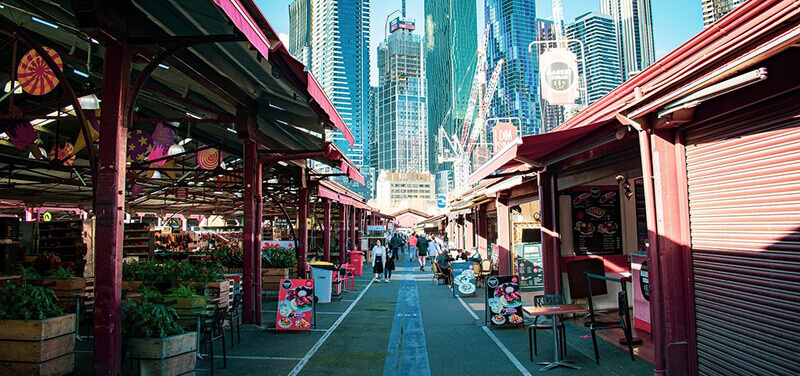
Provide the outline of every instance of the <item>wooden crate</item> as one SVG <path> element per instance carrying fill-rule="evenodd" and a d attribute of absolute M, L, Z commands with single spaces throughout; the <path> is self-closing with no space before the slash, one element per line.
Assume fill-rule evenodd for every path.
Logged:
<path fill-rule="evenodd" d="M 176 283 L 176 285 L 184 285 L 196 287 L 204 287 L 216 290 L 217 292 L 213 295 L 206 295 L 207 298 L 211 299 L 222 298 L 217 304 L 218 307 L 227 307 L 230 303 L 229 291 L 230 287 L 230 280 L 222 280 L 224 281 L 210 282 L 206 283 L 194 282 L 186 282 Z"/>
<path fill-rule="evenodd" d="M 41 363 L 12 363 L 0 362 L 0 376 L 60 376 L 70 374 L 74 371 L 74 353 L 70 353 Z"/>
<path fill-rule="evenodd" d="M 68 280 L 50 279 L 42 279 L 42 286 L 47 287 L 57 292 L 60 291 L 66 291 L 85 290 L 86 286 L 86 279 L 82 278 L 73 278 Z"/>
<path fill-rule="evenodd" d="M 75 322 L 76 316 L 72 314 L 41 320 L 0 320 L 0 375 L 63 375 L 73 372 L 74 364 Z"/>
<path fill-rule="evenodd" d="M 128 366 L 123 367 L 123 374 L 128 375 L 148 376 L 153 375 L 174 376 L 183 375 L 194 371 L 196 362 L 196 347 L 197 333 L 191 332 L 183 334 L 159 339 L 150 339 L 132 338 L 128 340 L 133 356 L 133 360 L 139 363 L 134 365 L 132 371 Z"/>
<path fill-rule="evenodd" d="M 144 282 L 142 281 L 122 281 L 122 290 L 130 291 L 131 292 L 135 291 L 139 291 L 142 289 Z"/>
<path fill-rule="evenodd" d="M 262 291 L 266 292 L 273 291 L 277 292 L 281 280 L 289 277 L 289 268 L 263 268 L 262 271 Z"/>

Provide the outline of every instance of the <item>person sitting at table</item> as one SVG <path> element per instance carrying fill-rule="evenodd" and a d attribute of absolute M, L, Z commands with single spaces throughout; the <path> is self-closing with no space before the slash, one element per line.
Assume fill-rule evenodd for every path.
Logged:
<path fill-rule="evenodd" d="M 482 258 L 480 254 L 476 249 L 472 249 L 471 251 L 471 255 L 469 256 L 468 261 L 481 262 L 482 260 Z"/>
<path fill-rule="evenodd" d="M 450 275 L 450 262 L 454 260 L 450 257 L 448 252 L 443 251 L 439 251 L 439 254 L 436 261 L 437 265 L 443 274 L 449 277 Z"/>

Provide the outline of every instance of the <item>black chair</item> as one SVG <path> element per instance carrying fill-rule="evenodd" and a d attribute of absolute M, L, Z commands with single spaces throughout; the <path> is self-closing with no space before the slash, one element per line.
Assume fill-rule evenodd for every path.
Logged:
<path fill-rule="evenodd" d="M 236 342 L 241 344 L 240 324 L 241 326 L 241 312 L 242 294 L 241 293 L 237 294 L 234 294 L 229 310 L 229 316 L 228 318 L 230 325 L 231 347 L 234 348 L 234 325 L 236 328 L 236 332 L 238 340 Z"/>
<path fill-rule="evenodd" d="M 599 353 L 596 336 L 596 331 L 610 329 L 622 329 L 625 335 L 626 341 L 632 361 L 635 360 L 632 344 L 632 333 L 626 286 L 626 282 L 622 280 L 589 273 L 585 273 L 586 282 L 588 294 L 588 302 L 589 318 L 588 327 L 591 332 L 595 356 L 597 365 L 599 362 Z M 619 283 L 622 288 L 618 295 L 619 317 L 619 321 L 597 321 L 592 298 L 592 284 L 598 280 Z"/>
<path fill-rule="evenodd" d="M 228 315 L 225 307 L 215 307 L 213 313 L 208 319 L 204 320 L 201 326 L 200 341 L 206 345 L 211 366 L 211 374 L 214 374 L 214 342 L 218 340 L 222 340 L 223 363 L 223 368 L 227 368 L 227 357 L 225 339 L 224 323 Z"/>
<path fill-rule="evenodd" d="M 552 329 L 552 322 L 548 323 L 539 321 L 542 316 L 536 316 L 532 324 L 528 328 L 530 357 L 532 363 L 534 354 L 538 355 L 538 351 L 536 331 L 542 329 Z M 560 295 L 540 295 L 534 297 L 534 306 L 538 307 L 563 304 L 563 297 Z M 561 338 L 562 340 L 559 345 L 562 346 L 563 354 L 566 354 L 566 344 L 565 325 L 562 320 L 557 327 L 560 332 L 561 330 Z"/>

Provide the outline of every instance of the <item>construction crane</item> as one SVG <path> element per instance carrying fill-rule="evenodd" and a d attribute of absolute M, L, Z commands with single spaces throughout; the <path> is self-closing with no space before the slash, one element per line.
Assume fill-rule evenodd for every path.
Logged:
<path fill-rule="evenodd" d="M 504 58 L 498 61 L 498 62 L 493 71 L 491 78 L 487 84 L 479 110 L 475 120 L 473 129 L 471 131 L 468 144 L 466 145 L 467 149 L 465 154 L 470 156 L 475 146 L 479 135 L 484 128 L 484 125 L 490 104 L 495 93 L 504 62 Z"/>
<path fill-rule="evenodd" d="M 477 52 L 477 58 L 476 72 L 473 79 L 471 90 L 462 126 L 462 134 L 460 140 L 460 145 L 466 145 L 472 124 L 474 112 L 478 98 L 485 82 L 486 66 L 486 51 L 488 44 L 488 39 L 491 28 L 488 23 L 485 28 L 485 32 L 482 45 L 479 45 Z"/>
<path fill-rule="evenodd" d="M 564 26 L 564 16 L 562 4 L 561 0 L 552 0 L 553 13 L 553 17 L 555 30 L 555 39 L 559 47 L 567 48 L 565 37 Z"/>

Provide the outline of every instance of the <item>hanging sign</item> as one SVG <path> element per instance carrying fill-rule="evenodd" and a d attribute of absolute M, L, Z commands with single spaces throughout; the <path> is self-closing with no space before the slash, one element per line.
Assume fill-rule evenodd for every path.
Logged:
<path fill-rule="evenodd" d="M 271 248 L 278 248 L 295 249 L 295 242 L 293 241 L 282 241 L 266 240 L 262 240 L 262 249 Z"/>
<path fill-rule="evenodd" d="M 501 151 L 511 142 L 518 137 L 517 129 L 512 123 L 508 122 L 502 122 L 495 125 L 492 130 L 493 144 L 493 155 L 497 155 Z"/>
<path fill-rule="evenodd" d="M 42 217 L 42 218 L 44 222 L 48 222 L 52 221 L 52 213 L 48 212 L 45 212 Z"/>
<path fill-rule="evenodd" d="M 540 64 L 542 96 L 550 105 L 559 105 L 574 104 L 579 95 L 579 74 L 577 60 L 577 55 L 564 48 L 550 48 L 540 55 Z"/>
<path fill-rule="evenodd" d="M 520 289 L 519 278 L 516 276 L 489 276 L 486 281 L 485 311 L 487 316 L 485 319 L 490 322 L 492 326 L 522 326 L 524 322 L 522 308 L 522 297 Z"/>
<path fill-rule="evenodd" d="M 277 317 L 276 320 L 276 330 L 299 330 L 310 331 L 314 318 L 314 279 L 282 279 L 279 286 Z"/>
<path fill-rule="evenodd" d="M 474 266 L 473 262 L 452 262 L 451 266 L 453 281 L 453 292 L 454 296 L 473 296 L 476 290 Z"/>
<path fill-rule="evenodd" d="M 33 48 L 22 57 L 17 70 L 17 79 L 24 92 L 33 95 L 43 95 L 52 91 L 59 82 L 54 73 L 39 54 Z M 52 49 L 48 47 L 42 47 L 54 61 L 60 70 L 63 70 L 62 58 Z"/>
<path fill-rule="evenodd" d="M 622 254 L 621 219 L 619 195 L 619 188 L 615 186 L 602 186 L 604 187 L 576 188 L 571 192 L 572 202 L 573 239 L 575 253 L 580 256 L 587 255 L 599 255 Z"/>
<path fill-rule="evenodd" d="M 218 167 L 220 163 L 221 158 L 221 153 L 216 149 L 205 149 L 197 152 L 197 163 L 200 168 L 207 170 L 212 170 Z"/>

